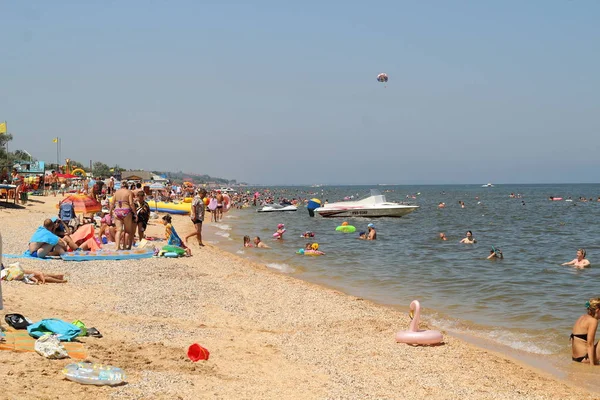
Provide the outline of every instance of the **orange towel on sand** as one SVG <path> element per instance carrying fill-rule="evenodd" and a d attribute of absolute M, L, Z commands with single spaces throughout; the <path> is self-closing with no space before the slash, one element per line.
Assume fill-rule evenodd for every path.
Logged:
<path fill-rule="evenodd" d="M 5 342 L 0 342 L 0 350 L 20 352 L 35 352 L 34 346 L 36 339 L 30 336 L 26 330 L 9 330 L 4 332 L 6 340 Z M 88 356 L 82 342 L 61 342 L 64 347 L 71 358 L 79 360 L 85 359 Z"/>
<path fill-rule="evenodd" d="M 95 235 L 95 229 L 93 224 L 87 224 L 79 227 L 71 236 L 72 240 L 80 246 L 87 244 L 90 250 L 96 250 L 100 249 L 100 245 L 96 241 L 94 237 Z"/>

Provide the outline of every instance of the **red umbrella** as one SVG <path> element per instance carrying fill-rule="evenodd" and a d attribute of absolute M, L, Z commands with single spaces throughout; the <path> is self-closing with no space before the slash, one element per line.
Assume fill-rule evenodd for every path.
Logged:
<path fill-rule="evenodd" d="M 101 204 L 91 196 L 84 194 L 72 194 L 63 199 L 60 203 L 73 203 L 76 212 L 81 213 L 94 213 L 102 210 Z"/>

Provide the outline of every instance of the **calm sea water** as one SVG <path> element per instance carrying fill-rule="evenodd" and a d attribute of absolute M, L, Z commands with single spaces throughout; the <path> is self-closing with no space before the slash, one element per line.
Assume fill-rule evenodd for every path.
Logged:
<path fill-rule="evenodd" d="M 490 189 L 472 185 L 432 186 L 399 186 L 286 187 L 269 189 L 286 197 L 316 197 L 334 202 L 351 195 L 368 196 L 370 187 L 380 189 L 390 201 L 409 201 L 421 207 L 415 212 L 399 219 L 385 218 L 377 219 L 355 218 L 338 219 L 310 218 L 305 207 L 299 207 L 297 212 L 275 213 L 257 213 L 255 208 L 231 211 L 216 227 L 213 238 L 219 247 L 299 278 L 336 287 L 348 293 L 382 303 L 407 307 L 412 299 L 420 299 L 429 320 L 438 327 L 483 337 L 525 352 L 540 354 L 565 354 L 569 352 L 568 336 L 574 320 L 585 311 L 584 303 L 591 297 L 600 296 L 600 268 L 579 270 L 559 265 L 574 258 L 578 247 L 586 248 L 591 263 L 600 265 L 600 246 L 598 242 L 597 223 L 600 219 L 600 203 L 595 201 L 600 194 L 600 185 L 498 185 Z M 357 234 L 345 234 L 334 231 L 344 220 L 364 231 L 369 222 L 376 223 L 378 241 L 357 241 Z M 315 239 L 326 254 L 318 258 L 294 254 L 309 240 L 299 237 L 306 230 L 316 232 Z M 241 242 L 244 235 L 259 236 L 271 246 L 270 250 L 244 249 Z M 492 245 L 501 248 L 505 256 L 504 260 L 486 260 Z M 278 223 L 286 224 L 285 240 L 277 241 L 272 238 Z M 479 242 L 474 245 L 458 244 L 469 229 Z M 573 198 L 572 202 L 548 200 L 549 196 Z M 594 198 L 593 202 L 579 202 L 579 196 Z M 446 232 L 448 242 L 438 239 L 439 232 Z M 446 202 L 446 209 L 437 209 L 438 202 Z M 511 191 L 523 198 L 509 198 Z M 464 201 L 466 208 L 461 208 L 458 201 Z M 417 199 L 406 199 L 413 194 Z"/>

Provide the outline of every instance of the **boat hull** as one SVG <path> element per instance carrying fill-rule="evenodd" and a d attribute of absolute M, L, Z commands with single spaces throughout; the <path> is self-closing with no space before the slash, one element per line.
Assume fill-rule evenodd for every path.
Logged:
<path fill-rule="evenodd" d="M 345 209 L 321 207 L 316 209 L 315 212 L 325 218 L 340 217 L 366 217 L 370 218 L 385 217 L 393 217 L 398 218 L 408 214 L 416 210 L 419 206 L 399 206 L 401 207 L 387 208 L 349 208 Z"/>
<path fill-rule="evenodd" d="M 297 207 L 293 206 L 288 206 L 280 208 L 275 208 L 267 206 L 266 206 L 261 209 L 257 210 L 257 212 L 282 212 L 297 211 Z"/>

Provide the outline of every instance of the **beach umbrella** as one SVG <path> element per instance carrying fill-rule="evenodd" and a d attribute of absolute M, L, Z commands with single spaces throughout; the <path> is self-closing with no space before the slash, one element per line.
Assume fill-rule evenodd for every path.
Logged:
<path fill-rule="evenodd" d="M 76 212 L 85 214 L 98 212 L 102 210 L 102 207 L 100 203 L 92 197 L 86 194 L 73 194 L 66 197 L 61 203 L 73 203 Z"/>

